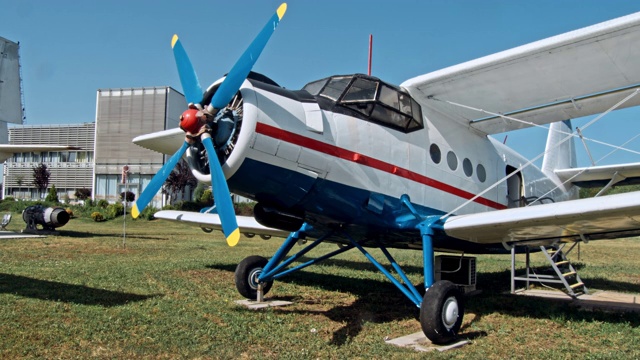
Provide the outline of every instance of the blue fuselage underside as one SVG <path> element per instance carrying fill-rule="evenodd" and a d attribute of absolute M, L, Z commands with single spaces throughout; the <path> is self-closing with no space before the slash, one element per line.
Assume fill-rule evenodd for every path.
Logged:
<path fill-rule="evenodd" d="M 324 179 L 311 177 L 301 173 L 251 159 L 247 157 L 240 168 L 229 180 L 229 185 L 232 192 L 248 197 L 265 206 L 270 206 L 286 212 L 304 214 L 305 221 L 315 227 L 311 237 L 318 237 L 339 228 L 368 246 L 376 246 L 383 245 L 389 247 L 422 249 L 420 231 L 414 229 L 418 222 L 398 198 L 376 193 L 363 189 Z M 441 251 L 460 251 L 468 253 L 507 253 L 506 249 L 500 244 L 478 244 L 450 237 L 438 230 L 434 239 L 434 247 Z M 444 215 L 442 211 L 429 207 L 413 204 L 422 216 Z M 349 243 L 346 237 L 338 235 L 331 237 L 329 241 Z"/>

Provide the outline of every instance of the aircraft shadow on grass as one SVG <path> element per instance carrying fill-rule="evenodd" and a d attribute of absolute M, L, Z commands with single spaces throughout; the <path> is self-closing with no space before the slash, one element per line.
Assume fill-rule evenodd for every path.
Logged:
<path fill-rule="evenodd" d="M 160 295 L 143 295 L 100 289 L 92 288 L 87 286 L 70 284 L 52 281 L 38 279 L 12 274 L 0 273 L 0 293 L 14 294 L 20 296 L 43 300 L 54 301 L 84 305 L 96 305 L 106 307 L 111 307 L 124 305 L 128 303 L 142 301 L 159 296 Z"/>
<path fill-rule="evenodd" d="M 405 298 L 390 282 L 367 279 L 357 279 L 327 274 L 317 274 L 303 270 L 277 280 L 275 286 L 279 281 L 303 286 L 318 287 L 324 290 L 342 292 L 347 291 L 358 298 L 348 306 L 337 306 L 328 310 L 298 310 L 286 308 L 274 308 L 274 312 L 308 314 L 321 314 L 333 321 L 345 324 L 333 333 L 331 344 L 339 346 L 347 343 L 361 332 L 364 322 L 382 323 L 420 317 L 418 309 Z M 473 339 L 486 336 L 484 331 L 471 330 L 473 323 L 478 321 L 484 316 L 499 313 L 515 317 L 523 317 L 545 319 L 562 319 L 566 321 L 577 321 L 619 323 L 627 323 L 634 327 L 640 326 L 640 313 L 587 311 L 572 307 L 567 303 L 549 299 L 510 295 L 510 270 L 500 272 L 486 273 L 478 273 L 478 289 L 483 290 L 481 294 L 468 298 L 466 304 L 467 316 L 474 315 L 471 322 L 463 326 L 460 331 L 460 338 Z M 584 279 L 587 284 L 602 290 L 640 292 L 640 285 L 603 279 Z M 368 270 L 371 264 L 332 259 L 323 263 L 359 270 Z M 313 305 L 313 301 L 299 296 L 281 296 L 270 294 L 266 297 L 276 300 L 284 300 Z M 217 264 L 206 266 L 211 269 L 234 272 L 236 264 Z M 423 269 L 409 267 L 404 267 L 408 274 L 415 272 L 421 274 Z M 423 292 L 423 285 L 417 285 L 418 291 Z"/>
<path fill-rule="evenodd" d="M 66 236 L 74 238 L 89 238 L 106 237 L 115 238 L 122 237 L 122 232 L 106 233 L 97 233 L 74 231 L 63 230 L 59 231 L 61 236 Z M 133 238 L 151 240 L 166 240 L 166 237 L 155 236 L 151 235 L 147 235 L 127 234 L 126 237 L 133 239 Z"/>

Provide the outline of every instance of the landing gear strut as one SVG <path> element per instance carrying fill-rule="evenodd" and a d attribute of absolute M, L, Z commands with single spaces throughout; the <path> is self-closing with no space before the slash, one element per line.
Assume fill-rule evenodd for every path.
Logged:
<path fill-rule="evenodd" d="M 262 296 L 266 295 L 273 284 L 273 281 L 261 282 L 258 279 L 268 261 L 266 258 L 259 256 L 249 256 L 239 263 L 235 271 L 235 281 L 237 289 L 241 295 L 249 299 L 254 300 L 258 299 L 258 292 L 260 286 L 262 289 Z"/>
<path fill-rule="evenodd" d="M 462 323 L 464 311 L 463 295 L 456 285 L 448 281 L 438 281 L 428 288 L 424 296 L 420 309 L 420 322 L 422 329 L 425 334 L 432 342 L 437 344 L 450 342 L 456 338 Z"/>
<path fill-rule="evenodd" d="M 301 242 L 313 228 L 305 222 L 297 232 L 292 232 L 270 260 L 257 256 L 251 256 L 243 260 L 238 266 L 235 273 L 236 286 L 241 295 L 247 298 L 261 300 L 262 296 L 271 288 L 274 280 L 330 258 L 354 248 L 358 249 L 375 266 L 411 301 L 420 309 L 420 321 L 423 332 L 434 344 L 442 344 L 450 342 L 456 338 L 462 324 L 464 311 L 464 296 L 457 286 L 449 281 L 434 281 L 434 257 L 433 242 L 434 230 L 440 227 L 440 216 L 423 217 L 418 214 L 410 203 L 407 197 L 403 196 L 402 200 L 416 217 L 416 228 L 421 232 L 423 251 L 425 295 L 422 296 L 383 244 L 377 245 L 389 262 L 397 276 L 392 274 L 369 253 L 360 242 L 353 239 L 348 233 L 341 231 L 339 235 L 350 241 L 337 249 L 322 256 L 309 260 L 291 268 L 286 268 L 328 238 L 337 235 L 331 231 L 313 241 L 295 254 L 286 258 L 293 246 Z"/>

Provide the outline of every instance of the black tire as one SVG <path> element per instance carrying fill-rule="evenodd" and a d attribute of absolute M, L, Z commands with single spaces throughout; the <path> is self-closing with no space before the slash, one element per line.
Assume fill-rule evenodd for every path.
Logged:
<path fill-rule="evenodd" d="M 246 233 L 244 234 L 247 238 L 251 238 L 255 237 L 255 234 L 254 233 Z"/>
<path fill-rule="evenodd" d="M 253 300 L 257 300 L 257 293 L 258 283 L 257 278 L 268 261 L 266 258 L 259 256 L 249 256 L 241 261 L 237 266 L 235 272 L 235 281 L 236 287 L 240 294 L 246 298 Z M 263 283 L 263 295 L 267 294 L 273 284 L 273 281 Z"/>
<path fill-rule="evenodd" d="M 267 240 L 271 239 L 271 235 L 260 235 L 260 236 L 263 240 Z"/>
<path fill-rule="evenodd" d="M 201 230 L 206 233 L 210 233 L 214 230 L 211 228 L 210 228 L 201 227 Z"/>
<path fill-rule="evenodd" d="M 455 284 L 449 281 L 438 281 L 429 288 L 425 293 L 420 309 L 420 321 L 423 332 L 434 344 L 446 344 L 456 339 L 463 320 L 464 310 L 464 298 L 462 293 Z"/>

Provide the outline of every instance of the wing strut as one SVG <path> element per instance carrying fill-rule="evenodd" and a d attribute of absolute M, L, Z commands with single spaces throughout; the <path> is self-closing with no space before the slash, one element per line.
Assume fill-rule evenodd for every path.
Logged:
<path fill-rule="evenodd" d="M 576 136 L 576 131 L 574 131 L 558 142 L 551 148 L 544 149 L 546 150 L 527 162 L 501 179 L 500 179 L 473 197 L 441 217 L 442 221 L 443 220 L 456 213 L 463 208 L 496 187 L 505 182 L 511 177 L 521 172 L 525 168 L 531 165 L 550 151 L 558 147 L 575 136 Z M 583 131 L 600 120 L 605 116 L 622 105 L 640 92 L 640 87 L 633 92 L 601 114 L 587 123 L 582 128 Z M 538 198 L 543 198 L 547 196 L 558 188 L 558 185 L 556 187 Z M 528 206 L 537 202 L 534 201 L 527 205 Z M 570 179 L 565 182 L 566 184 Z"/>

